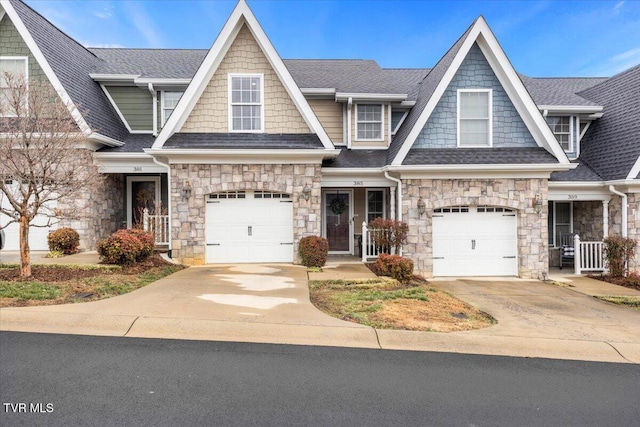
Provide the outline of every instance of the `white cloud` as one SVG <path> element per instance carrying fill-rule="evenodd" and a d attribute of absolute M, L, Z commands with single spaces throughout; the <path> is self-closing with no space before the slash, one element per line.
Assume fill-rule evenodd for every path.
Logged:
<path fill-rule="evenodd" d="M 623 0 L 621 1 L 619 1 L 614 7 L 614 11 L 619 11 L 624 4 L 626 2 Z"/>
<path fill-rule="evenodd" d="M 144 3 L 127 1 L 123 3 L 123 7 L 131 23 L 144 39 L 149 47 L 160 47 L 164 46 L 163 40 L 160 34 L 155 27 L 154 21 L 150 17 L 148 13 L 144 9 Z"/>

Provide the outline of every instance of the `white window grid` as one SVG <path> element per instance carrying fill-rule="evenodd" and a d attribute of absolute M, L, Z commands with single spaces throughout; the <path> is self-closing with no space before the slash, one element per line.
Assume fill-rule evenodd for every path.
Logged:
<path fill-rule="evenodd" d="M 379 217 L 385 219 L 386 217 L 386 201 L 385 194 L 384 190 L 380 189 L 367 189 L 366 194 L 366 208 L 367 222 Z M 370 194 L 380 194 L 381 197 L 380 200 L 370 201 L 369 198 Z"/>
<path fill-rule="evenodd" d="M 162 106 L 161 119 L 162 127 L 166 122 L 172 113 L 177 105 L 184 92 L 180 91 L 163 91 L 161 94 L 161 102 Z"/>
<path fill-rule="evenodd" d="M 356 141 L 382 141 L 384 137 L 383 129 L 384 129 L 384 104 L 356 104 Z"/>
<path fill-rule="evenodd" d="M 492 89 L 457 89 L 457 146 L 466 148 L 481 147 L 490 147 L 493 145 L 492 136 L 492 112 L 493 108 L 492 99 Z M 486 114 L 471 115 L 467 117 L 463 117 L 463 100 L 473 94 L 486 94 L 487 103 Z M 462 122 L 469 124 L 473 122 L 477 123 L 486 122 L 486 133 L 486 143 L 469 143 L 465 141 L 466 137 L 471 133 L 462 130 Z M 477 131 L 475 133 L 479 134 L 481 132 Z"/>
<path fill-rule="evenodd" d="M 573 152 L 573 140 L 572 136 L 573 132 L 573 118 L 569 116 L 547 116 L 547 122 L 558 142 L 565 152 Z"/>
<path fill-rule="evenodd" d="M 262 74 L 229 74 L 229 86 L 228 90 L 229 110 L 229 132 L 252 132 L 256 133 L 264 131 L 264 79 Z"/>

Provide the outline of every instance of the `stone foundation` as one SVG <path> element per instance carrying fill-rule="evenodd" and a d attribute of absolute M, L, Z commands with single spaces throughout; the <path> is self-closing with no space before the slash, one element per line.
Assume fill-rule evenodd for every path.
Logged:
<path fill-rule="evenodd" d="M 172 256 L 181 262 L 190 265 L 205 264 L 205 238 L 206 196 L 211 193 L 240 190 L 262 190 L 291 194 L 293 203 L 294 241 L 294 259 L 297 260 L 298 244 L 301 237 L 312 235 L 321 235 L 321 174 L 320 165 L 311 164 L 303 165 L 220 165 L 185 164 L 171 166 L 172 170 L 171 194 L 172 206 L 171 232 L 172 238 Z M 181 191 L 185 181 L 189 181 L 193 191 L 189 199 L 183 198 Z M 301 198 L 305 184 L 312 190 L 309 202 Z"/>
<path fill-rule="evenodd" d="M 518 220 L 518 247 L 519 277 L 539 279 L 543 271 L 548 271 L 548 255 L 547 200 L 548 188 L 546 179 L 471 179 L 449 180 L 425 179 L 403 180 L 403 219 L 409 226 L 407 243 L 403 248 L 403 254 L 414 261 L 416 272 L 431 278 L 433 269 L 432 258 L 432 209 L 449 206 L 479 206 L 483 205 L 503 207 L 517 210 Z M 543 208 L 540 214 L 536 213 L 531 202 L 537 195 L 542 198 Z M 426 214 L 420 217 L 418 213 L 417 204 L 420 196 L 426 204 Z"/>

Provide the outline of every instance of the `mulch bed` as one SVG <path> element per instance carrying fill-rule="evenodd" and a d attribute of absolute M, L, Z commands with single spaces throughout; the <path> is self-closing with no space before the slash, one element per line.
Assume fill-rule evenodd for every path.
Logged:
<path fill-rule="evenodd" d="M 640 273 L 632 272 L 626 277 L 621 278 L 617 277 L 613 277 L 609 275 L 588 275 L 588 277 L 599 280 L 614 284 L 628 288 L 638 290 L 640 291 Z"/>

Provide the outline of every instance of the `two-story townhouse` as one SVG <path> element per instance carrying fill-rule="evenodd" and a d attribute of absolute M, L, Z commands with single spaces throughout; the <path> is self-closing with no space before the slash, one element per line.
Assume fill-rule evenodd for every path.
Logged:
<path fill-rule="evenodd" d="M 0 17 L 0 67 L 9 67 L 17 56 L 31 76 L 39 74 L 80 107 L 94 159 L 108 178 L 108 184 L 86 196 L 94 200 L 90 218 L 67 222 L 81 232 L 85 248 L 116 229 L 143 221 L 140 214 L 144 206 L 169 220 L 159 236 L 176 259 L 189 264 L 240 262 L 294 262 L 300 237 L 320 234 L 329 240 L 331 254 L 357 254 L 362 236 L 368 250 L 362 224 L 378 216 L 402 220 L 410 226 L 403 254 L 415 262 L 417 271 L 428 276 L 513 275 L 537 278 L 558 262 L 558 247 L 565 233 L 578 233 L 583 240 L 600 240 L 611 232 L 640 238 L 638 109 L 639 67 L 609 79 L 537 79 L 517 74 L 483 18 L 478 18 L 432 69 L 385 69 L 367 60 L 282 60 L 244 1 L 239 2 L 210 50 L 86 49 L 20 1 L 3 1 Z M 33 246 L 42 245 L 42 236 L 34 235 Z"/>

